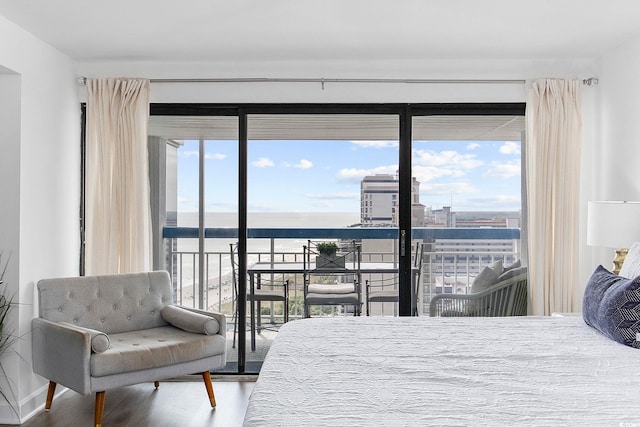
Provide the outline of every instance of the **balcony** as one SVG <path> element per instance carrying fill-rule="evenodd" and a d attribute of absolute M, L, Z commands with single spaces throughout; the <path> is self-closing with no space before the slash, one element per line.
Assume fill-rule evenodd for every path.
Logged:
<path fill-rule="evenodd" d="M 412 243 L 424 243 L 422 269 L 418 286 L 417 307 L 418 314 L 427 313 L 431 296 L 440 293 L 467 293 L 471 283 L 482 267 L 499 259 L 508 264 L 520 258 L 520 230 L 512 228 L 413 228 Z M 166 267 L 172 274 L 177 304 L 220 312 L 227 315 L 229 332 L 228 337 L 229 343 L 233 340 L 235 290 L 233 286 L 229 244 L 237 241 L 237 230 L 232 228 L 205 228 L 204 233 L 205 249 L 200 253 L 197 227 L 164 227 Z M 362 246 L 362 262 L 380 262 L 397 264 L 397 228 L 371 228 L 349 227 L 341 228 L 248 228 L 247 267 L 257 262 L 302 262 L 304 244 L 309 240 L 358 240 Z M 281 303 L 268 303 L 261 306 L 260 324 L 265 328 L 258 336 L 257 352 L 248 351 L 247 361 L 260 363 L 275 335 L 270 326 L 282 324 L 283 310 Z M 289 280 L 289 321 L 303 318 L 303 278 L 301 274 L 282 274 L 274 274 L 274 280 Z M 397 303 L 379 303 L 372 306 L 370 315 L 387 316 L 397 315 Z M 345 315 L 340 307 L 327 307 L 313 316 Z M 387 278 L 391 274 L 370 273 L 362 275 L 362 281 Z M 230 346 L 228 357 L 231 363 L 237 358 L 237 352 Z"/>

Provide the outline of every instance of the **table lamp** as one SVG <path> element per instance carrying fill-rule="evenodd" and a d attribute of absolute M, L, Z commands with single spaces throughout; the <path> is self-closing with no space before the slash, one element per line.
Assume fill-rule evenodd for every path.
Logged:
<path fill-rule="evenodd" d="M 635 242 L 640 240 L 640 202 L 620 201 L 592 201 L 588 203 L 587 222 L 587 244 L 591 246 L 598 246 L 616 249 L 616 255 L 613 261 L 613 273 L 618 274 L 621 268 L 630 246 Z"/>

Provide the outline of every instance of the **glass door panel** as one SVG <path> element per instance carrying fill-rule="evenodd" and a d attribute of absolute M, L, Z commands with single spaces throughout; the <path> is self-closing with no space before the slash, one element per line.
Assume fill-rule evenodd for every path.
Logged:
<path fill-rule="evenodd" d="M 248 234 L 248 266 L 255 285 L 260 279 L 263 283 L 288 281 L 288 321 L 295 321 L 305 316 L 305 295 L 303 279 L 303 247 L 312 242 L 334 242 L 341 247 L 355 241 L 361 246 L 361 267 L 360 293 L 362 315 L 397 315 L 397 302 L 376 302 L 367 313 L 366 285 L 384 283 L 387 291 L 397 290 L 398 128 L 398 116 L 388 115 L 318 114 L 314 115 L 254 114 L 248 116 Z M 255 307 L 255 330 L 247 333 L 247 361 L 259 364 L 284 320 L 284 302 L 262 302 L 259 309 Z M 338 305 L 310 306 L 310 313 L 312 317 L 354 315 L 353 307 Z M 250 271 L 255 263 L 268 269 L 255 274 Z M 345 279 L 327 276 L 323 280 L 341 281 Z M 252 313 L 249 305 L 246 314 Z"/>
<path fill-rule="evenodd" d="M 238 217 L 238 117 L 151 116 L 149 128 L 150 140 L 165 147 L 166 157 L 164 174 L 158 174 L 165 182 L 165 205 L 164 226 L 170 237 L 164 239 L 165 267 L 171 274 L 174 287 L 174 300 L 180 305 L 222 313 L 227 316 L 228 363 L 226 370 L 237 371 L 237 342 L 234 346 L 235 306 L 236 297 L 230 257 L 230 244 L 237 241 Z"/>
<path fill-rule="evenodd" d="M 423 252 L 418 309 L 419 313 L 428 313 L 431 296 L 440 293 L 468 293 L 475 277 L 484 266 L 501 259 L 506 266 L 520 257 L 520 234 L 522 174 L 521 139 L 525 126 L 524 116 L 437 115 L 412 117 L 412 172 L 414 177 L 413 202 L 413 243 L 423 246 Z"/>

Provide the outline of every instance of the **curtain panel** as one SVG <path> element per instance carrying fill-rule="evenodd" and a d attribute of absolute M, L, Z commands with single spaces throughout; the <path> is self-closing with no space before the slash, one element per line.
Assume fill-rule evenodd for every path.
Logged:
<path fill-rule="evenodd" d="M 526 110 L 527 132 L 526 155 L 526 180 L 528 213 L 529 313 L 535 315 L 549 315 L 555 312 L 573 312 L 574 283 L 578 276 L 579 191 L 581 136 L 581 81 L 574 79 L 541 79 L 527 82 L 527 101 Z"/>
<path fill-rule="evenodd" d="M 149 117 L 149 81 L 145 79 L 121 79 L 87 79 L 86 152 L 86 274 L 90 275 L 150 271 L 152 246 L 151 232 L 150 189 L 148 174 L 147 132 Z"/>

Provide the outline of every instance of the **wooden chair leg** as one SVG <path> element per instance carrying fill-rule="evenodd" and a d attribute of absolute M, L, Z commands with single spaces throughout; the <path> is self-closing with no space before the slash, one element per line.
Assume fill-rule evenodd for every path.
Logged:
<path fill-rule="evenodd" d="M 207 392 L 211 405 L 212 409 L 216 407 L 216 402 L 213 388 L 209 371 L 205 371 L 207 372 L 202 372 L 203 381 L 204 381 Z"/>
<path fill-rule="evenodd" d="M 154 381 L 154 385 L 156 389 L 158 389 L 160 384 L 160 382 L 158 381 Z"/>
<path fill-rule="evenodd" d="M 101 423 L 103 415 L 104 410 L 105 398 L 105 391 L 101 391 L 96 393 L 94 422 L 95 427 L 101 427 L 102 423 Z"/>
<path fill-rule="evenodd" d="M 49 383 L 48 389 L 45 406 L 45 411 L 47 412 L 51 409 L 52 401 L 54 396 L 55 390 L 57 384 L 55 382 L 51 381 Z"/>

